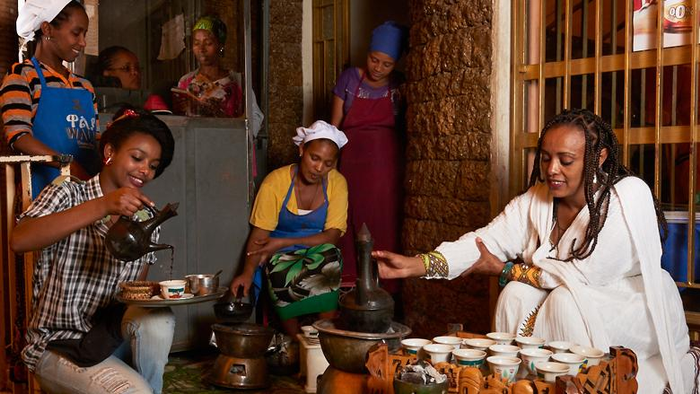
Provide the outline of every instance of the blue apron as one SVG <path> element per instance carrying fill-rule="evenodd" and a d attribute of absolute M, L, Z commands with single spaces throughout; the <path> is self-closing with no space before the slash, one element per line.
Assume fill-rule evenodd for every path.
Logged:
<path fill-rule="evenodd" d="M 322 183 L 324 196 L 324 203 L 319 207 L 313 211 L 305 215 L 297 215 L 289 211 L 287 207 L 291 194 L 294 189 L 294 182 L 299 169 L 297 165 L 289 188 L 278 217 L 278 223 L 274 231 L 270 233 L 270 238 L 299 238 L 309 236 L 323 232 L 328 212 L 328 204 L 327 187 L 325 178 Z M 255 289 L 256 300 L 262 285 L 264 266 L 260 266 L 256 271 L 253 282 Z M 292 245 L 276 252 L 276 253 L 285 252 L 308 248 L 306 245 Z"/>
<path fill-rule="evenodd" d="M 38 61 L 33 56 L 32 61 L 39 77 L 42 89 L 36 114 L 33 120 L 33 136 L 49 147 L 63 154 L 70 154 L 86 171 L 89 175 L 93 176 L 99 172 L 101 165 L 98 152 L 96 118 L 91 92 L 85 89 L 71 88 L 60 88 L 47 86 L 46 81 Z M 32 197 L 36 198 L 43 188 L 56 178 L 60 173 L 59 169 L 45 165 L 32 165 Z"/>

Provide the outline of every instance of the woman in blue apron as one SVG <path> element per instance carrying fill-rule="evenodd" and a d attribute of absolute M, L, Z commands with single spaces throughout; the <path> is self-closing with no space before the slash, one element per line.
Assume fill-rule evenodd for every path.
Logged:
<path fill-rule="evenodd" d="M 300 158 L 299 163 L 280 168 L 268 174 L 260 187 L 250 219 L 252 227 L 246 246 L 246 258 L 242 273 L 231 282 L 231 291 L 235 294 L 241 286 L 246 297 L 253 283 L 259 289 L 262 270 L 265 270 L 269 296 L 287 334 L 293 337 L 299 332 L 298 316 L 319 313 L 321 318 L 331 317 L 337 308 L 339 287 L 341 282 L 342 260 L 340 252 L 335 245 L 346 229 L 347 215 L 347 185 L 343 176 L 335 169 L 340 149 L 348 141 L 343 132 L 323 121 L 318 121 L 308 128 L 299 127 L 294 142 L 299 146 Z"/>
<path fill-rule="evenodd" d="M 85 37 L 88 27 L 88 17 L 80 2 L 68 0 L 28 0 L 20 10 L 17 22 L 17 33 L 27 41 L 37 40 L 34 57 L 21 63 L 14 64 L 4 79 L 2 89 L 2 112 L 6 141 L 16 150 L 24 154 L 39 155 L 69 154 L 73 156 L 71 171 L 73 175 L 86 179 L 96 174 L 101 167 L 97 147 L 97 120 L 93 86 L 88 81 L 72 73 L 63 66 L 62 62 L 73 62 L 86 46 Z M 32 166 L 32 192 L 33 198 L 60 173 L 58 168 L 46 165 Z"/>

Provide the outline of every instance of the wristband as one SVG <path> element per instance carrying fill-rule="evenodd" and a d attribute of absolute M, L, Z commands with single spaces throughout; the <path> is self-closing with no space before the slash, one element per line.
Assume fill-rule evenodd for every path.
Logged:
<path fill-rule="evenodd" d="M 499 286 L 504 288 L 507 283 L 508 283 L 509 279 L 508 277 L 515 263 L 511 262 L 506 262 L 499 278 Z"/>

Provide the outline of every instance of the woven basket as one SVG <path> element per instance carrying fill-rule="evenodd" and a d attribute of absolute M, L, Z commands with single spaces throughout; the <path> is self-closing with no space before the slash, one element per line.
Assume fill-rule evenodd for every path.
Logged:
<path fill-rule="evenodd" d="M 154 281 L 132 281 L 130 282 L 123 282 L 119 284 L 122 291 L 121 294 L 122 298 L 126 299 L 145 300 L 149 299 L 159 293 L 160 287 L 159 283 Z"/>

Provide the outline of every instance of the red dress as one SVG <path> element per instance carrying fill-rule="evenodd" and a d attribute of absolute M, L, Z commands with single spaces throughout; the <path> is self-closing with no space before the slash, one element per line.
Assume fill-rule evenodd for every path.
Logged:
<path fill-rule="evenodd" d="M 357 273 L 354 237 L 365 222 L 374 240 L 373 249 L 400 252 L 401 209 L 403 200 L 403 151 L 400 137 L 395 125 L 394 106 L 392 102 L 390 88 L 387 84 L 387 94 L 380 99 L 360 98 L 356 92 L 351 106 L 344 118 L 341 128 L 347 136 L 349 141 L 342 149 L 338 168 L 347 180 L 349 197 L 348 230 L 340 241 L 344 263 L 343 282 L 354 281 Z M 398 281 L 383 281 L 382 285 L 388 292 L 398 292 Z M 357 89 L 362 85 L 361 81 Z"/>

